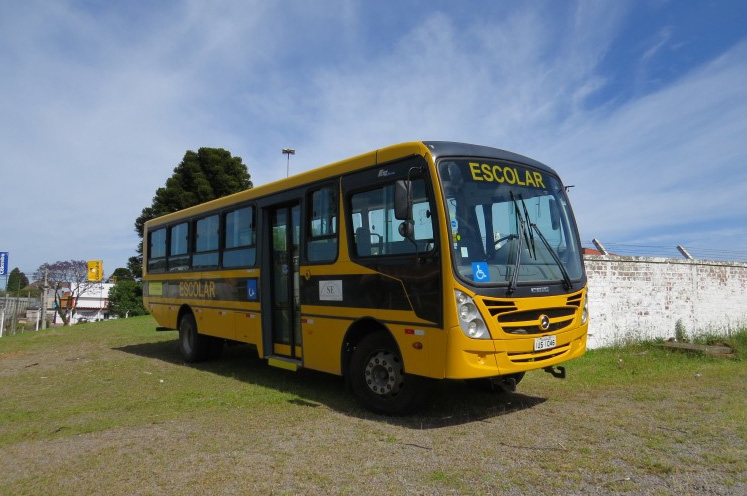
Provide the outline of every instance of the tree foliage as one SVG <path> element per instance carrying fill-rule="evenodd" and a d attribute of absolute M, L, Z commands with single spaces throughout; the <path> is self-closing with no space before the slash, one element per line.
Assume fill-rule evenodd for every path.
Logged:
<path fill-rule="evenodd" d="M 26 275 L 18 268 L 14 268 L 8 276 L 7 282 L 6 286 L 7 294 L 12 295 L 19 296 L 22 289 L 26 288 L 29 284 L 29 281 Z"/>
<path fill-rule="evenodd" d="M 141 215 L 135 220 L 135 229 L 141 240 L 137 249 L 137 256 L 129 258 L 128 267 L 138 279 L 142 274 L 142 258 L 143 250 L 142 239 L 145 222 L 163 215 L 251 188 L 252 184 L 247 168 L 240 157 L 232 157 L 230 152 L 223 149 L 202 147 L 197 152 L 187 151 L 181 162 L 174 170 L 173 174 L 166 182 L 165 186 L 157 189 L 151 205 L 143 208 Z"/>
<path fill-rule="evenodd" d="M 38 280 L 43 280 L 45 276 L 50 289 L 54 292 L 54 304 L 56 313 L 61 319 L 64 325 L 68 325 L 75 309 L 79 297 L 96 287 L 99 283 L 89 283 L 87 279 L 88 271 L 87 262 L 83 260 L 71 260 L 69 261 L 58 261 L 52 264 L 46 263 L 40 266 L 33 277 Z"/>
<path fill-rule="evenodd" d="M 142 285 L 133 279 L 119 279 L 109 291 L 107 308 L 110 313 L 122 317 L 129 317 L 147 314 L 142 302 Z"/>
<path fill-rule="evenodd" d="M 120 267 L 114 270 L 109 279 L 111 283 L 112 282 L 120 281 L 125 280 L 134 280 L 135 278 L 131 270 L 127 268 Z"/>

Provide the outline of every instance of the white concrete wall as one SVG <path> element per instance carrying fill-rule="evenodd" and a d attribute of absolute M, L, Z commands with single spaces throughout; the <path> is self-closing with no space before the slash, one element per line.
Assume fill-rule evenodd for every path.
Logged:
<path fill-rule="evenodd" d="M 584 256 L 589 285 L 589 303 L 590 319 L 588 348 L 612 345 L 632 340 L 675 337 L 675 324 L 680 320 L 689 336 L 706 333 L 726 334 L 747 324 L 747 264 L 741 263 L 694 260 L 636 257 Z"/>

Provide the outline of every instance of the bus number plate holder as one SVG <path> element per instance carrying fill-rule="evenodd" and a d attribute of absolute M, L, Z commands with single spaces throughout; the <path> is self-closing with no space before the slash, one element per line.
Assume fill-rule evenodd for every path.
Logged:
<path fill-rule="evenodd" d="M 556 338 L 555 334 L 550 336 L 546 336 L 535 338 L 534 343 L 534 351 L 541 351 L 553 348 L 556 346 Z"/>

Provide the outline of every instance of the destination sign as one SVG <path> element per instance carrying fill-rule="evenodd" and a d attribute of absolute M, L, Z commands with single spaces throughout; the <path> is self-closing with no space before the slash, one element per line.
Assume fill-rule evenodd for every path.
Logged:
<path fill-rule="evenodd" d="M 497 182 L 500 183 L 546 189 L 543 176 L 540 172 L 511 166 L 502 166 L 498 164 L 493 165 L 470 162 L 469 165 L 473 181 Z"/>

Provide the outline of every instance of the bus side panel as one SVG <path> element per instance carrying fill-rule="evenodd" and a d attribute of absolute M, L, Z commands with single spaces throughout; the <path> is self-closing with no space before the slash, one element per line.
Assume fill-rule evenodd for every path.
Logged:
<path fill-rule="evenodd" d="M 199 333 L 226 339 L 235 340 L 236 334 L 233 319 L 230 311 L 210 308 L 198 308 L 194 309 L 196 319 Z"/>
<path fill-rule="evenodd" d="M 256 346 L 261 359 L 263 356 L 261 318 L 261 314 L 257 311 L 233 311 L 235 334 L 235 339 L 238 341 L 256 345 Z"/>
<path fill-rule="evenodd" d="M 173 329 L 177 329 L 176 314 L 177 313 L 170 310 L 171 306 L 164 304 L 159 304 L 148 302 L 146 304 L 146 308 L 150 314 L 154 317 L 159 326 L 166 328 Z"/>
<path fill-rule="evenodd" d="M 397 342 L 402 359 L 404 363 L 406 373 L 429 377 L 433 376 L 430 368 L 432 354 L 429 352 L 433 333 L 442 332 L 432 328 L 421 327 L 416 324 L 409 325 L 390 325 L 389 328 Z"/>
<path fill-rule="evenodd" d="M 329 318 L 314 316 L 302 318 L 303 346 L 303 364 L 305 368 L 326 372 L 338 375 L 342 374 L 340 359 L 343 339 L 352 319 Z"/>

